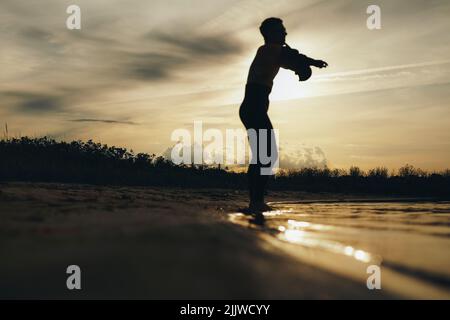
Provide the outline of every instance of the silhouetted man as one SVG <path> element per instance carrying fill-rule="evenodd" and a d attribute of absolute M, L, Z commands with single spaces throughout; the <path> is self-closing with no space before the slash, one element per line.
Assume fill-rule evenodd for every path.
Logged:
<path fill-rule="evenodd" d="M 276 150 L 274 135 L 272 131 L 273 127 L 267 113 L 269 104 L 269 95 L 271 91 L 274 79 L 281 67 L 295 71 L 299 76 L 301 80 L 306 80 L 310 75 L 310 66 L 314 66 L 320 68 L 326 67 L 327 63 L 321 60 L 315 60 L 301 54 L 296 50 L 291 48 L 284 42 L 287 34 L 281 19 L 277 18 L 268 18 L 261 23 L 260 31 L 264 38 L 265 44 L 257 49 L 257 53 L 250 67 L 245 90 L 245 96 L 240 108 L 239 113 L 241 120 L 248 131 L 252 152 L 252 157 L 257 157 L 256 161 L 252 161 L 249 166 L 247 174 L 248 177 L 250 200 L 249 208 L 251 212 L 260 212 L 270 210 L 270 207 L 264 203 L 264 195 L 268 178 L 268 174 L 261 174 L 262 167 L 270 167 L 272 164 L 264 164 L 260 156 L 259 147 L 262 142 L 265 147 L 267 154 L 272 160 L 279 155 L 270 154 L 271 150 Z M 253 129 L 258 133 L 260 128 L 269 131 L 264 135 L 257 135 L 257 141 L 251 138 L 249 129 Z"/>

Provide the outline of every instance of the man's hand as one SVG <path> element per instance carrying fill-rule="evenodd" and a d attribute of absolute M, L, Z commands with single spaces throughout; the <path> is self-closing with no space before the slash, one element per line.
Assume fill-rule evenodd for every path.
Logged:
<path fill-rule="evenodd" d="M 322 60 L 315 60 L 314 65 L 315 67 L 320 68 L 326 68 L 328 65 L 328 63 Z"/>

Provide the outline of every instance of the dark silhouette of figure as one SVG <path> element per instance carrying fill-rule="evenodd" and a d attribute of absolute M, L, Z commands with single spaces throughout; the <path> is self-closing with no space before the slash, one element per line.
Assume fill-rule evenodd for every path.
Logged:
<path fill-rule="evenodd" d="M 245 90 L 245 96 L 239 111 L 240 118 L 247 130 L 252 129 L 258 131 L 265 128 L 269 134 L 257 135 L 257 141 L 251 141 L 249 133 L 249 141 L 257 145 L 252 145 L 252 157 L 256 157 L 256 163 L 250 163 L 247 174 L 248 178 L 250 202 L 249 207 L 250 212 L 260 212 L 270 210 L 269 206 L 264 203 L 264 195 L 269 176 L 261 173 L 261 168 L 270 167 L 271 163 L 265 164 L 260 160 L 259 147 L 264 144 L 268 155 L 272 159 L 276 159 L 277 155 L 270 154 L 272 149 L 276 150 L 275 139 L 272 131 L 273 127 L 267 113 L 269 105 L 269 95 L 271 91 L 274 79 L 278 72 L 280 67 L 294 71 L 299 77 L 299 81 L 306 81 L 311 75 L 310 65 L 320 68 L 326 67 L 327 63 L 321 60 L 316 60 L 301 54 L 296 50 L 289 47 L 285 42 L 287 33 L 281 19 L 272 17 L 264 20 L 259 28 L 264 40 L 265 44 L 258 48 L 256 55 L 250 67 Z"/>

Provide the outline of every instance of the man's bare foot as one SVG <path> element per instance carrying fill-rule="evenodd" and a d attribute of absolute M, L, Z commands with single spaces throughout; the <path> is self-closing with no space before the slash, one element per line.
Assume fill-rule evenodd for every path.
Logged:
<path fill-rule="evenodd" d="M 265 218 L 262 212 L 259 212 L 252 215 L 253 218 L 250 219 L 249 222 L 256 225 L 260 226 L 264 226 L 265 224 Z"/>
<path fill-rule="evenodd" d="M 270 206 L 263 202 L 250 202 L 249 206 L 249 210 L 256 213 L 256 212 L 260 212 L 271 211 L 272 209 Z"/>

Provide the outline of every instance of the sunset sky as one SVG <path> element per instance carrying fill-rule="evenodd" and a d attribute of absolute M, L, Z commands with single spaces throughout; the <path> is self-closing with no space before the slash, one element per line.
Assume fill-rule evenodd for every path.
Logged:
<path fill-rule="evenodd" d="M 178 128 L 192 129 L 194 121 L 203 121 L 205 128 L 242 128 L 238 115 L 239 104 L 242 100 L 248 69 L 257 49 L 263 42 L 258 29 L 260 22 L 270 16 L 282 17 L 288 33 L 287 42 L 302 53 L 329 62 L 328 69 L 315 69 L 309 82 L 300 83 L 292 72 L 281 69 L 274 82 L 269 113 L 275 127 L 280 130 L 280 142 L 286 166 L 312 165 L 325 159 L 330 167 L 347 168 L 352 165 L 368 168 L 382 166 L 394 169 L 408 163 L 424 169 L 439 170 L 450 166 L 450 0 L 394 0 L 378 1 L 346 0 L 321 1 L 315 0 L 163 0 L 69 0 L 1 0 L 0 5 L 0 119 L 2 128 L 7 121 L 10 135 L 51 136 L 58 139 L 87 139 L 134 149 L 138 152 L 162 153 L 174 144 L 170 139 L 172 131 Z M 66 8 L 73 3 L 81 7 L 82 30 L 67 30 L 66 25 Z M 371 3 L 381 6 L 382 30 L 368 30 L 366 9 Z"/>

